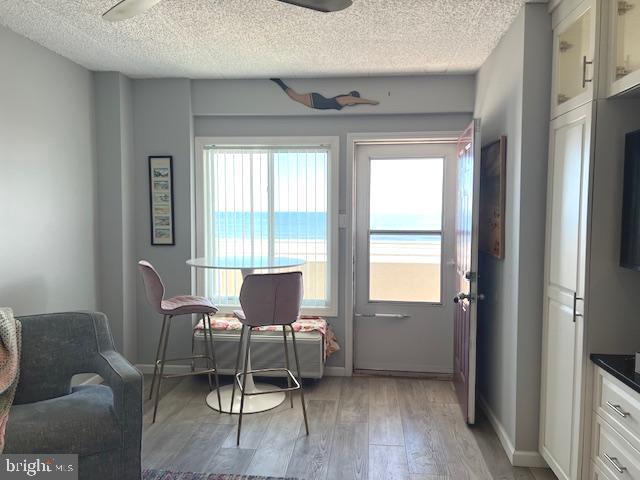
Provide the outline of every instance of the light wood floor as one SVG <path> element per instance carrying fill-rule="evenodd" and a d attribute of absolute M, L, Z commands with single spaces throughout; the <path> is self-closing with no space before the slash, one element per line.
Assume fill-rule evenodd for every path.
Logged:
<path fill-rule="evenodd" d="M 510 465 L 491 426 L 482 417 L 473 429 L 465 426 L 450 382 L 434 380 L 369 377 L 329 377 L 317 382 L 306 382 L 305 389 L 309 419 L 310 437 L 305 436 L 299 397 L 296 393 L 293 410 L 288 401 L 272 411 L 244 416 L 240 448 L 235 445 L 237 416 L 214 412 L 204 402 L 209 387 L 205 377 L 187 377 L 165 381 L 156 424 L 151 424 L 152 404 L 145 399 L 145 414 L 143 438 L 143 467 L 150 468 L 209 473 L 223 473 L 334 480 L 369 479 L 433 480 L 437 479 L 536 480 L 556 479 L 549 470 L 516 468 Z M 151 377 L 145 376 L 145 388 L 149 386 Z"/>

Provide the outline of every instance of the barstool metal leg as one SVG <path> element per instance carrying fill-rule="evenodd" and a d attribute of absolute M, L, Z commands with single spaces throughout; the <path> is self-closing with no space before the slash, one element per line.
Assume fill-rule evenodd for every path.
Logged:
<path fill-rule="evenodd" d="M 192 357 L 195 355 L 195 336 L 196 330 L 192 328 L 191 343 L 191 353 Z M 195 371 L 195 358 L 192 358 L 190 363 L 190 369 L 193 374 Z"/>
<path fill-rule="evenodd" d="M 282 327 L 283 335 L 283 339 L 285 359 L 285 368 L 290 372 L 289 356 L 287 342 L 286 327 L 284 324 Z M 287 394 L 289 396 L 291 408 L 293 408 L 293 395 L 292 391 L 288 391 Z M 291 380 L 289 375 L 287 372 L 287 382 L 288 388 L 291 388 Z"/>
<path fill-rule="evenodd" d="M 149 399 L 150 401 L 153 395 L 153 390 L 155 385 L 157 372 L 158 368 L 158 363 L 160 355 L 161 348 L 165 331 L 165 327 L 166 323 L 167 315 L 163 315 L 163 321 L 160 336 L 158 342 L 156 356 L 154 365 L 154 369 L 151 386 L 149 393 Z"/>
<path fill-rule="evenodd" d="M 239 369 L 240 360 L 243 349 L 243 343 L 245 328 L 244 324 L 241 329 L 236 361 L 234 374 L 233 378 L 232 387 L 231 403 L 229 413 L 232 414 L 233 412 L 233 406 L 235 397 L 236 381 L 237 376 Z"/>
<path fill-rule="evenodd" d="M 172 316 L 168 316 L 165 335 L 163 348 L 162 355 L 160 362 L 160 370 L 158 378 L 155 401 L 154 406 L 154 410 L 152 423 L 155 423 L 158 406 L 159 402 L 161 386 L 162 381 L 164 373 L 164 369 L 166 357 L 166 352 L 169 338 Z"/>
<path fill-rule="evenodd" d="M 219 380 L 217 364 L 213 336 L 213 332 L 211 324 L 211 319 L 209 314 L 207 314 L 207 326 L 209 330 L 210 348 L 211 352 L 214 371 L 214 375 L 217 395 L 219 407 L 219 412 L 223 412 L 222 411 Z"/>
<path fill-rule="evenodd" d="M 210 342 L 207 336 L 212 334 L 208 328 L 206 318 L 208 318 L 207 314 L 202 314 L 202 318 L 204 337 L 206 357 L 206 361 L 207 369 L 209 370 L 213 368 L 212 363 L 213 363 L 212 359 L 212 355 L 210 349 Z M 213 385 L 212 381 L 211 372 L 208 372 L 208 378 L 209 388 L 211 392 L 213 389 Z"/>
<path fill-rule="evenodd" d="M 246 345 L 244 358 L 243 373 L 241 395 L 241 399 L 239 415 L 238 423 L 237 440 L 237 446 L 241 445 L 240 444 L 241 427 L 243 414 L 244 400 L 245 396 L 246 382 L 248 367 L 249 360 L 250 342 L 251 337 L 252 329 L 251 327 L 245 327 L 248 328 Z"/>
<path fill-rule="evenodd" d="M 305 426 L 307 437 L 309 434 L 309 430 L 306 409 L 303 390 L 302 383 L 302 379 L 300 366 L 294 330 L 290 324 L 293 345 L 294 349 L 294 353 L 296 364 L 297 376 L 300 386 L 300 393 Z"/>

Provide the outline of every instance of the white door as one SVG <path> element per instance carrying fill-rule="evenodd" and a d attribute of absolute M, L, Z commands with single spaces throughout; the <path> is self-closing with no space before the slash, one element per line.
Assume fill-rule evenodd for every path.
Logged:
<path fill-rule="evenodd" d="M 451 373 L 453 333 L 452 315 L 453 281 L 452 257 L 455 167 L 455 144 L 406 144 L 402 145 L 361 145 L 356 147 L 356 240 L 354 344 L 354 368 L 359 369 L 393 371 Z"/>
<path fill-rule="evenodd" d="M 592 109 L 590 104 L 562 116 L 552 122 L 550 136 L 550 155 L 547 200 L 547 224 L 542 372 L 541 453 L 559 479 L 578 479 L 580 459 L 580 433 L 584 356 L 584 302 L 589 179 L 590 138 Z"/>

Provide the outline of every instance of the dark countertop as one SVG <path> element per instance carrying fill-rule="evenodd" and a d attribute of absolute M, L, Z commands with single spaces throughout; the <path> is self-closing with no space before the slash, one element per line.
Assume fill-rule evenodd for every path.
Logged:
<path fill-rule="evenodd" d="M 635 355 L 603 354 L 591 354 L 590 357 L 593 363 L 594 363 L 640 394 L 640 374 L 635 373 Z"/>

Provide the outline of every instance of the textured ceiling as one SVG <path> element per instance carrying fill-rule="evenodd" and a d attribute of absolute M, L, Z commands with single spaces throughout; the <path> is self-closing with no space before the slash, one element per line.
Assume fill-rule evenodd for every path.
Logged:
<path fill-rule="evenodd" d="M 276 76 L 285 77 L 316 77 L 370 75 L 392 75 L 476 71 L 507 29 L 525 0 L 355 0 L 351 8 L 337 13 L 323 14 L 271 0 L 164 0 L 143 15 L 118 23 L 105 22 L 100 16 L 117 0 L 0 0 L 0 24 L 5 26 L 90 69 L 120 71 L 134 77 L 251 78 Z"/>

